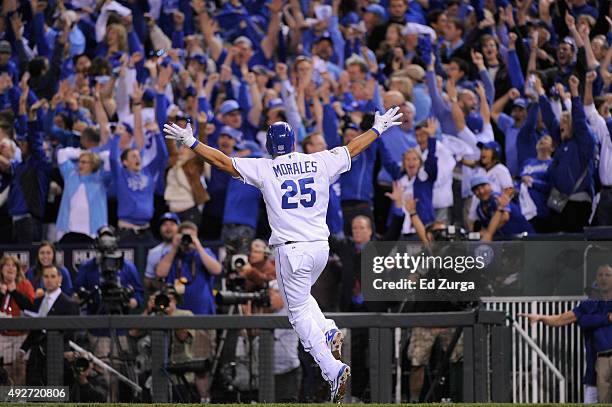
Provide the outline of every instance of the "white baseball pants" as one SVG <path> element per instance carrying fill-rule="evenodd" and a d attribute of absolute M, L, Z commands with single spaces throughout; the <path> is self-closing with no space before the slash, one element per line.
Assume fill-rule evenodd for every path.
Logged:
<path fill-rule="evenodd" d="M 327 241 L 317 241 L 315 242 L 301 242 L 283 245 L 276 247 L 275 254 L 277 281 L 287 309 L 290 322 L 296 332 L 306 351 L 310 353 L 321 368 L 323 377 L 328 381 L 335 379 L 343 363 L 334 358 L 326 342 L 325 332 L 338 327 L 333 320 L 325 318 L 316 301 L 310 293 L 311 288 L 326 266 L 329 255 L 329 246 Z"/>

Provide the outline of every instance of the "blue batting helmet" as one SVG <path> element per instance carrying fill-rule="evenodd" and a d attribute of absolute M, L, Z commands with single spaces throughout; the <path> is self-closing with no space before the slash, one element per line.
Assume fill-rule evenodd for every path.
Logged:
<path fill-rule="evenodd" d="M 295 136 L 294 131 L 288 123 L 284 122 L 275 122 L 268 129 L 266 137 L 266 148 L 269 154 L 273 157 L 290 153 L 293 151 L 295 142 Z"/>

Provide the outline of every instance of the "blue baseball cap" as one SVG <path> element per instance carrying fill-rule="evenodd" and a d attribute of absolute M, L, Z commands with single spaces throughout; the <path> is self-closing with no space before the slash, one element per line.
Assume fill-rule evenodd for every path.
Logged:
<path fill-rule="evenodd" d="M 274 98 L 269 101 L 267 107 L 269 110 L 277 108 L 284 108 L 284 103 L 282 99 L 280 98 Z"/>
<path fill-rule="evenodd" d="M 346 124 L 343 129 L 343 132 L 350 129 L 355 130 L 359 132 L 361 130 L 358 125 L 352 122 L 350 122 Z"/>
<path fill-rule="evenodd" d="M 387 22 L 387 13 L 385 9 L 380 5 L 376 4 L 371 4 L 369 5 L 362 10 L 365 12 L 369 12 L 374 14 L 378 16 L 383 22 Z"/>
<path fill-rule="evenodd" d="M 517 106 L 515 107 L 527 108 L 528 104 L 527 100 L 523 98 L 516 98 L 513 103 L 513 107 Z"/>
<path fill-rule="evenodd" d="M 236 100 L 230 99 L 231 100 L 227 100 L 222 103 L 219 110 L 222 115 L 225 115 L 236 110 L 241 110 L 240 106 Z"/>
<path fill-rule="evenodd" d="M 163 214 L 160 219 L 160 225 L 167 221 L 172 221 L 176 223 L 178 225 L 181 223 L 179 218 L 178 215 L 172 212 L 167 212 Z"/>
<path fill-rule="evenodd" d="M 219 135 L 227 135 L 235 140 L 240 140 L 242 137 L 242 132 L 233 128 L 229 126 L 222 126 L 219 132 Z"/>
<path fill-rule="evenodd" d="M 190 59 L 199 63 L 202 65 L 206 66 L 207 64 L 207 59 L 205 55 L 201 53 L 197 53 L 193 55 L 192 55 Z"/>
<path fill-rule="evenodd" d="M 152 89 L 148 88 L 144 91 L 142 98 L 144 102 L 145 101 L 150 102 L 155 100 L 156 93 Z"/>
<path fill-rule="evenodd" d="M 495 151 L 498 156 L 501 154 L 501 147 L 499 143 L 495 141 L 490 141 L 485 143 L 479 142 L 477 143 L 477 147 L 481 149 L 490 149 Z"/>
<path fill-rule="evenodd" d="M 466 124 L 469 129 L 473 132 L 477 134 L 481 132 L 482 132 L 484 126 L 484 122 L 481 116 L 477 113 L 472 111 L 467 115 L 466 120 Z"/>
<path fill-rule="evenodd" d="M 470 184 L 470 189 L 474 189 L 476 187 L 480 185 L 486 184 L 490 184 L 490 180 L 486 176 L 482 175 L 476 175 L 471 179 Z"/>

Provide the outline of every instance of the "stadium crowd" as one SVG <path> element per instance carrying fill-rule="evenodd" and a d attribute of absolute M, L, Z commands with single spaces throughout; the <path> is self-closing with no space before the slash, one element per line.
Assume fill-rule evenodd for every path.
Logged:
<path fill-rule="evenodd" d="M 266 127 L 277 121 L 287 121 L 298 134 L 298 151 L 310 153 L 343 145 L 372 126 L 374 113 L 399 105 L 403 124 L 384 133 L 331 187 L 327 220 L 336 253 L 329 264 L 340 263 L 337 279 L 342 287 L 338 308 L 344 311 L 376 310 L 363 303 L 353 256 L 369 241 L 379 238 L 428 240 L 427 234 L 453 224 L 479 233 L 482 240 L 557 232 L 581 233 L 586 225 L 612 226 L 612 46 L 612 4 L 604 0 L 314 0 L 141 0 L 3 0 L 0 12 L 0 243 L 41 244 L 35 265 L 23 273 L 14 257 L 0 260 L 2 312 L 16 316 L 33 305 L 50 313 L 44 292 L 58 289 L 69 296 L 100 281 L 95 259 L 83 264 L 76 275 L 56 264 L 54 244 L 89 244 L 109 235 L 122 246 L 159 244 L 149 251 L 146 271 L 125 260 L 119 275 L 122 283 L 133 288 L 128 307 L 152 312 L 143 295 L 160 289 L 159 279 L 171 283 L 184 274 L 193 279 L 176 307 L 199 315 L 216 312 L 211 290 L 223 268 L 216 254 L 199 241 L 222 240 L 230 253 L 248 253 L 249 261 L 240 271 L 255 290 L 274 280 L 274 268 L 265 242 L 270 235 L 260 191 L 205 163 L 199 156 L 162 136 L 163 123 L 191 124 L 199 140 L 233 157 L 264 157 Z M 194 355 L 205 358 L 213 353 L 214 332 L 185 332 L 176 333 L 181 342 L 196 340 Z M 3 348 L 19 359 L 25 332 L 2 334 Z M 300 360 L 291 352 L 276 373 L 291 383 Z M 108 354 L 107 332 L 91 336 L 99 352 Z M 423 366 L 432 348 L 413 350 L 413 360 Z M 196 376 L 199 395 L 207 399 L 207 377 Z M 298 341 L 286 333 L 279 333 L 283 346 Z M 284 312 L 275 301 L 267 312 Z M 14 371 L 12 376 L 23 382 L 24 372 Z M 90 301 L 87 313 L 99 312 Z"/>

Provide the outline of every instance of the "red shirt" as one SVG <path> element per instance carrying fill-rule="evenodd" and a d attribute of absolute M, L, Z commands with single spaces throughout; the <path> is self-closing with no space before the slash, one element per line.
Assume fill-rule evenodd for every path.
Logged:
<path fill-rule="evenodd" d="M 2 300 L 0 307 L 0 312 L 11 315 L 13 317 L 19 317 L 22 311 L 15 300 L 9 293 Z M 16 285 L 16 290 L 24 295 L 28 298 L 30 302 L 33 302 L 35 295 L 33 287 L 31 283 L 27 279 L 23 279 L 18 283 Z M 1 335 L 10 336 L 17 336 L 27 334 L 27 331 L 3 331 Z"/>

